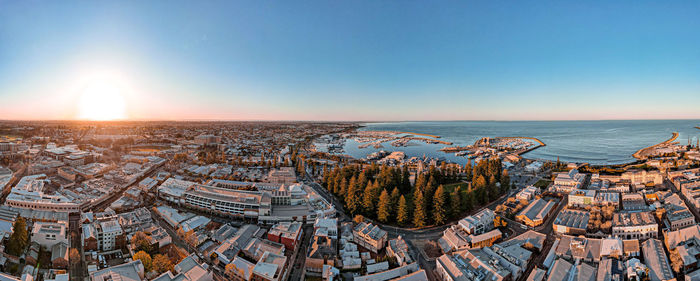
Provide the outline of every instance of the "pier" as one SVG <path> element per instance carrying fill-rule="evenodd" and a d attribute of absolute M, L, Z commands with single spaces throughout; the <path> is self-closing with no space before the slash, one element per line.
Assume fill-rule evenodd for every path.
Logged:
<path fill-rule="evenodd" d="M 398 134 L 407 134 L 421 136 L 429 137 L 434 138 L 441 138 L 440 136 L 428 134 L 421 133 L 405 132 L 395 132 Z"/>
<path fill-rule="evenodd" d="M 665 141 L 655 145 L 649 147 L 643 148 L 634 153 L 632 156 L 637 159 L 645 159 L 647 158 L 649 153 L 653 152 L 654 150 L 660 146 L 668 145 L 669 144 L 673 142 L 678 138 L 679 134 L 678 132 L 673 132 L 673 134 L 671 138 Z"/>

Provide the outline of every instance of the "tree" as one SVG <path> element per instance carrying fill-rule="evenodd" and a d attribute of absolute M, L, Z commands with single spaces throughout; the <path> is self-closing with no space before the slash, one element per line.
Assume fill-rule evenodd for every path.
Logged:
<path fill-rule="evenodd" d="M 194 230 L 191 230 L 187 232 L 186 231 L 184 239 L 186 243 L 192 247 L 196 247 L 198 244 L 198 239 L 195 233 L 194 234 Z"/>
<path fill-rule="evenodd" d="M 355 215 L 353 219 L 354 222 L 359 224 L 360 223 L 364 222 L 365 219 L 364 216 L 360 215 Z"/>
<path fill-rule="evenodd" d="M 404 224 L 410 221 L 410 211 L 408 206 L 407 201 L 403 195 L 401 195 L 399 200 L 397 214 L 397 220 L 400 224 Z"/>
<path fill-rule="evenodd" d="M 79 252 L 77 248 L 71 248 L 69 255 L 69 260 L 71 265 L 73 266 L 77 266 L 81 261 L 80 253 Z"/>
<path fill-rule="evenodd" d="M 507 170 L 503 170 L 501 174 L 500 182 L 501 186 L 501 191 L 503 192 L 507 191 L 511 184 L 509 176 Z"/>
<path fill-rule="evenodd" d="M 683 268 L 683 262 L 679 253 L 678 254 L 678 249 L 674 249 L 669 251 L 669 254 L 672 268 L 674 272 L 679 273 Z"/>
<path fill-rule="evenodd" d="M 435 223 L 441 225 L 446 221 L 447 216 L 446 207 L 445 205 L 447 201 L 443 186 L 441 184 L 434 193 L 433 200 L 433 215 Z"/>
<path fill-rule="evenodd" d="M 144 251 L 140 251 L 136 253 L 135 253 L 133 257 L 134 260 L 141 260 L 142 263 L 146 272 L 150 272 L 152 270 L 153 262 L 152 264 L 152 259 L 150 255 Z"/>
<path fill-rule="evenodd" d="M 378 193 L 377 195 L 379 189 L 378 185 L 374 184 L 370 181 L 369 181 L 366 186 L 364 190 L 363 197 L 363 207 L 365 214 L 371 217 L 375 215 L 375 207 L 377 204 L 377 199 Z"/>
<path fill-rule="evenodd" d="M 230 263 L 225 266 L 225 270 L 224 274 L 231 280 L 234 280 L 234 277 L 237 269 L 234 263 Z"/>
<path fill-rule="evenodd" d="M 457 217 L 460 213 L 462 209 L 461 196 L 461 189 L 458 185 L 450 194 L 450 208 L 451 212 L 450 216 L 453 217 Z"/>
<path fill-rule="evenodd" d="M 391 193 L 390 196 L 390 216 L 396 217 L 395 216 L 397 215 L 397 211 L 399 200 L 399 199 L 401 195 L 398 188 L 395 187 Z"/>
<path fill-rule="evenodd" d="M 473 185 L 474 189 L 476 189 L 483 188 L 487 186 L 487 183 L 485 177 L 482 175 L 480 175 L 474 180 Z"/>
<path fill-rule="evenodd" d="M 183 229 L 181 228 L 183 227 L 178 227 L 177 231 L 176 229 L 176 233 L 179 237 L 183 238 L 185 237 L 185 233 Z"/>
<path fill-rule="evenodd" d="M 385 223 L 389 221 L 391 208 L 391 202 L 390 197 L 387 191 L 383 190 L 379 198 L 378 211 L 377 216 L 379 221 L 383 223 Z"/>
<path fill-rule="evenodd" d="M 471 164 L 471 160 L 470 162 L 469 160 L 465 166 L 464 171 L 466 178 L 467 181 L 472 181 L 473 177 L 472 178 L 473 173 L 473 169 Z"/>
<path fill-rule="evenodd" d="M 29 238 L 25 219 L 22 217 L 18 217 L 13 225 L 13 232 L 8 241 L 7 246 L 6 244 L 8 253 L 12 255 L 19 256 L 23 253 L 26 248 L 28 244 L 28 238 Z"/>
<path fill-rule="evenodd" d="M 361 204 L 360 199 L 358 195 L 358 186 L 357 181 L 355 177 L 352 177 L 349 184 L 348 185 L 348 189 L 346 197 L 346 204 L 348 208 L 348 211 L 353 215 L 358 214 Z"/>
<path fill-rule="evenodd" d="M 139 250 L 150 251 L 150 247 L 151 245 L 150 240 L 148 235 L 141 231 L 137 231 L 134 235 L 131 240 L 131 242 L 135 249 Z"/>
<path fill-rule="evenodd" d="M 174 266 L 170 260 L 167 256 L 160 254 L 158 254 L 154 256 L 153 261 L 153 270 L 154 270 L 159 274 L 172 270 Z"/>
<path fill-rule="evenodd" d="M 414 194 L 414 214 L 413 221 L 414 225 L 418 227 L 422 227 L 426 225 L 427 221 L 427 211 L 426 211 L 424 198 L 422 193 L 419 189 Z"/>

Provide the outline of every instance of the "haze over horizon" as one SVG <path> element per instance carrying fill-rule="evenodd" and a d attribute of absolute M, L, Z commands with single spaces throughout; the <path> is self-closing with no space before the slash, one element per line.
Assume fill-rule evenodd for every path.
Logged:
<path fill-rule="evenodd" d="M 227 1 L 198 2 L 78 1 L 0 1 L 0 120 L 279 120 L 364 121 L 439 120 L 537 120 L 700 119 L 700 2 L 686 1 L 672 2 L 602 1 L 586 2 L 540 1 L 536 3 L 475 1 L 449 1 L 434 5 L 420 1 L 282 2 L 274 3 Z"/>

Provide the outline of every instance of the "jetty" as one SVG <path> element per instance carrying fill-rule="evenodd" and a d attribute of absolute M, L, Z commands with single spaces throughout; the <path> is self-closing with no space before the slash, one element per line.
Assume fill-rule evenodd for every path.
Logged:
<path fill-rule="evenodd" d="M 398 134 L 407 134 L 421 136 L 429 137 L 434 138 L 441 138 L 441 136 L 428 134 L 421 133 L 405 132 L 395 132 Z"/>
<path fill-rule="evenodd" d="M 669 139 L 665 141 L 655 145 L 649 147 L 643 148 L 634 153 L 632 156 L 637 159 L 646 159 L 652 151 L 653 152 L 657 147 L 668 145 L 675 141 L 678 138 L 679 134 L 678 132 L 673 132 L 672 137 Z"/>

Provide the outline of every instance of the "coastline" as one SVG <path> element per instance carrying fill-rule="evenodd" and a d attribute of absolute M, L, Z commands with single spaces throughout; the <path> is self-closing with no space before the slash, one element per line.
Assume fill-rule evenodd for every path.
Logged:
<path fill-rule="evenodd" d="M 416 125 L 400 123 L 412 123 L 397 121 L 376 123 L 372 122 L 366 122 L 361 125 L 362 130 L 384 130 L 397 132 L 428 131 L 433 134 L 442 135 L 442 139 L 448 138 L 455 141 L 457 145 L 438 148 L 438 152 L 451 153 L 462 151 L 469 148 L 472 143 L 462 141 L 466 139 L 472 141 L 479 139 L 479 135 L 509 135 L 514 133 L 518 135 L 530 134 L 530 132 L 543 140 L 548 140 L 545 149 L 531 151 L 520 153 L 524 159 L 544 161 L 556 161 L 559 154 L 562 162 L 587 163 L 594 166 L 628 165 L 637 163 L 652 151 L 648 147 L 654 147 L 658 150 L 661 140 L 667 140 L 662 143 L 676 142 L 684 135 L 695 135 L 700 129 L 699 120 L 601 120 L 553 121 L 548 122 L 538 121 L 526 121 L 521 124 L 498 124 L 498 126 L 487 124 L 494 122 L 476 121 L 472 122 L 464 121 L 446 121 L 446 125 L 436 122 Z M 591 139 L 586 133 L 598 133 L 607 138 L 623 141 L 625 145 L 621 148 L 622 143 L 616 143 L 609 146 L 605 144 L 600 144 L 600 151 L 590 145 L 583 145 L 579 151 L 579 145 Z M 660 130 L 674 128 L 678 135 L 675 139 L 671 136 L 663 137 L 667 133 Z M 436 154 L 426 151 L 419 151 L 421 155 L 434 155 L 441 158 L 443 154 Z M 595 157 L 586 157 L 584 152 L 592 152 Z M 516 126 L 522 133 L 517 133 L 511 126 Z M 583 131 L 574 130 L 580 123 Z M 454 161 L 462 161 L 451 159 L 451 155 L 446 157 Z M 539 144 L 534 138 L 532 142 Z M 550 145 L 549 139 L 554 139 Z M 612 149 L 617 146 L 621 149 Z"/>
<path fill-rule="evenodd" d="M 671 138 L 663 142 L 647 147 L 641 149 L 634 153 L 632 156 L 637 159 L 646 159 L 646 156 L 644 156 L 645 152 L 646 152 L 655 148 L 659 146 L 668 144 L 674 141 L 678 138 L 679 134 L 678 132 L 673 132 L 673 134 Z"/>

